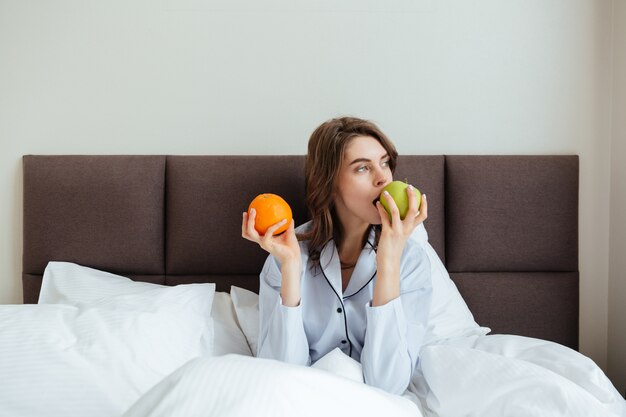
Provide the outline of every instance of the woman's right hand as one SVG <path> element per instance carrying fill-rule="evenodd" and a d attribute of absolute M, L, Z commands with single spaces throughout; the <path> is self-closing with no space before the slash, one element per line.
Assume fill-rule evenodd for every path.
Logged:
<path fill-rule="evenodd" d="M 264 235 L 260 235 L 255 228 L 256 209 L 251 209 L 249 216 L 247 212 L 243 212 L 242 229 L 242 237 L 258 244 L 262 248 L 276 258 L 279 263 L 283 266 L 290 266 L 298 270 L 300 269 L 301 259 L 300 247 L 295 234 L 294 223 L 292 219 L 287 230 L 280 235 L 274 236 L 273 233 L 287 221 L 285 219 L 269 227 Z"/>
<path fill-rule="evenodd" d="M 287 230 L 283 233 L 277 236 L 273 235 L 274 231 L 284 224 L 286 219 L 269 227 L 264 235 L 260 235 L 254 227 L 255 223 L 256 211 L 252 209 L 249 216 L 247 212 L 243 212 L 242 231 L 242 237 L 248 240 L 255 242 L 272 255 L 281 265 L 281 286 L 280 293 L 283 305 L 293 307 L 299 305 L 301 297 L 300 290 L 300 277 L 302 266 L 300 247 L 295 234 L 294 223 L 292 219 Z"/>

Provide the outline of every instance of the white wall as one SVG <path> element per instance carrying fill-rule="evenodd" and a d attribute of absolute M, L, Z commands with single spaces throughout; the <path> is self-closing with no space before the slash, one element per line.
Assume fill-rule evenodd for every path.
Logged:
<path fill-rule="evenodd" d="M 615 0 L 614 5 L 614 22 L 613 45 L 614 56 L 613 73 L 613 93 L 611 165 L 610 240 L 610 257 L 608 341 L 608 374 L 618 389 L 622 393 L 626 392 L 626 362 L 624 352 L 626 352 L 626 327 L 625 323 L 626 313 L 626 222 L 624 218 L 626 211 L 626 62 L 626 2 L 622 0 Z"/>
<path fill-rule="evenodd" d="M 262 0 L 109 0 L 60 0 L 53 2 L 0 0 L 0 303 L 18 303 L 21 299 L 21 155 L 30 153 L 195 154 L 302 154 L 311 131 L 321 122 L 336 115 L 351 114 L 375 120 L 393 138 L 402 154 L 580 154 L 580 189 L 581 350 L 605 368 L 607 360 L 611 114 L 611 44 L 612 0 L 529 0 L 390 0 L 383 3 L 373 0 Z M 612 294 L 611 303 L 626 305 L 626 294 Z"/>

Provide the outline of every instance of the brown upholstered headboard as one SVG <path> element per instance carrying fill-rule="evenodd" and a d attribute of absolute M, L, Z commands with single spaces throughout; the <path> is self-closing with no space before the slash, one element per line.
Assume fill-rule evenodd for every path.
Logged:
<path fill-rule="evenodd" d="M 241 214 L 255 195 L 266 191 L 281 194 L 292 206 L 297 225 L 305 221 L 303 156 L 28 156 L 24 156 L 24 224 L 23 283 L 25 303 L 37 303 L 44 268 L 49 260 L 69 261 L 151 282 L 171 285 L 194 282 L 216 282 L 219 291 L 227 291 L 231 284 L 258 290 L 258 275 L 266 255 L 259 247 L 241 238 Z M 429 196 L 429 217 L 425 223 L 430 242 L 444 262 L 479 324 L 492 328 L 493 333 L 511 333 L 552 340 L 577 349 L 578 345 L 578 156 L 401 156 L 395 178 L 408 179 Z"/>

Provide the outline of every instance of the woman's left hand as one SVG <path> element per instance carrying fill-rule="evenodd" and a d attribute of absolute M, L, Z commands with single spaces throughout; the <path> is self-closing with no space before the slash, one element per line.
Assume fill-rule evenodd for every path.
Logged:
<path fill-rule="evenodd" d="M 372 301 L 372 306 L 381 306 L 400 296 L 400 270 L 401 258 L 406 242 L 417 226 L 427 218 L 427 204 L 426 195 L 422 195 L 420 208 L 418 212 L 417 198 L 411 186 L 407 187 L 409 207 L 404 219 L 400 218 L 399 210 L 393 199 L 388 193 L 383 194 L 391 213 L 391 219 L 380 202 L 376 202 L 382 225 L 382 229 L 376 253 L 377 269 L 377 279 L 375 280 Z"/>
<path fill-rule="evenodd" d="M 422 195 L 421 202 L 418 210 L 417 197 L 413 191 L 413 186 L 406 187 L 409 204 L 408 210 L 404 219 L 400 218 L 399 210 L 395 202 L 389 193 L 382 193 L 390 210 L 391 216 L 387 213 L 380 202 L 376 202 L 381 220 L 382 230 L 378 247 L 377 256 L 379 263 L 388 259 L 394 259 L 399 261 L 406 242 L 417 226 L 423 222 L 427 217 L 427 201 L 425 193 Z"/>

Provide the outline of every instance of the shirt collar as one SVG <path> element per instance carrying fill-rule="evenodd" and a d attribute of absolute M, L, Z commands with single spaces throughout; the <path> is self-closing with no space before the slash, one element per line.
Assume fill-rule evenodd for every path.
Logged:
<path fill-rule="evenodd" d="M 358 292 L 371 281 L 376 272 L 376 252 L 374 248 L 375 231 L 372 227 L 368 237 L 368 241 L 365 245 L 360 254 L 350 280 L 346 289 L 346 296 L 343 295 L 342 286 L 341 270 L 338 252 L 335 244 L 333 240 L 329 241 L 323 248 L 320 254 L 320 265 L 326 277 L 337 294 L 344 298 L 353 295 Z"/>

